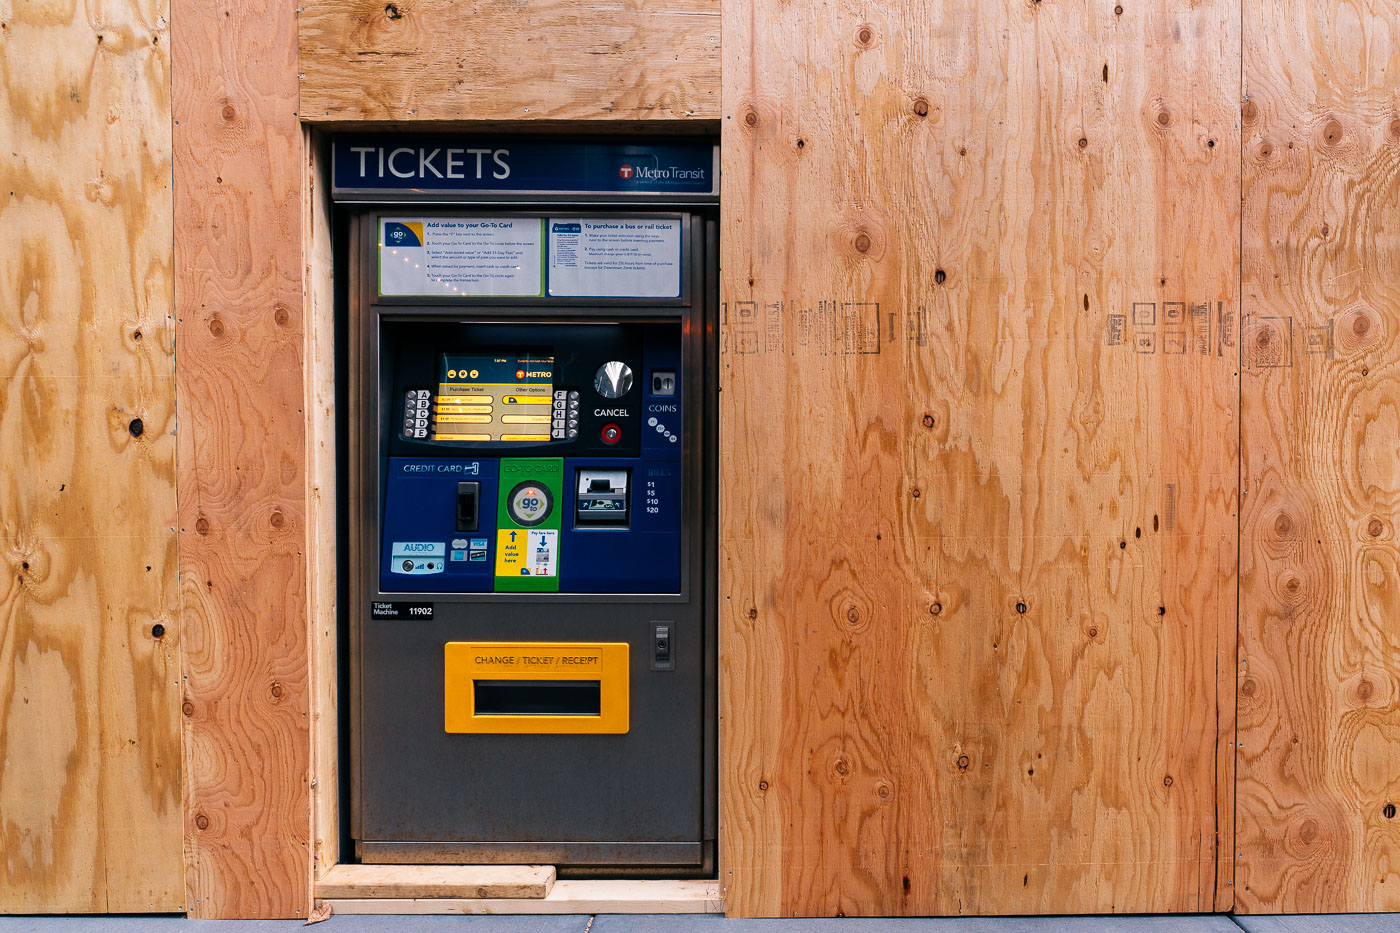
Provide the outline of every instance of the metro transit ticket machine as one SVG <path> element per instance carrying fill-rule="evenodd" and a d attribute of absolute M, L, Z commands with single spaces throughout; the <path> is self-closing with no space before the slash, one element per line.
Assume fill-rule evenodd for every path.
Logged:
<path fill-rule="evenodd" d="M 712 144 L 682 141 L 659 144 L 383 134 L 335 138 L 333 193 L 346 219 L 347 308 L 345 541 L 349 648 L 350 835 L 360 861 L 383 863 L 546 863 L 572 873 L 680 877 L 712 873 L 715 837 L 715 330 L 717 162 Z"/>

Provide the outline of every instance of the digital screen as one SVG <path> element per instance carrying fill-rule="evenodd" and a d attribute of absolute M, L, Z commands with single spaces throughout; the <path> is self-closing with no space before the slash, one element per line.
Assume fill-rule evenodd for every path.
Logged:
<path fill-rule="evenodd" d="M 445 354 L 441 356 L 438 386 L 432 409 L 432 439 L 437 441 L 502 442 L 548 442 L 551 438 L 554 357 L 505 353 L 475 356 Z"/>

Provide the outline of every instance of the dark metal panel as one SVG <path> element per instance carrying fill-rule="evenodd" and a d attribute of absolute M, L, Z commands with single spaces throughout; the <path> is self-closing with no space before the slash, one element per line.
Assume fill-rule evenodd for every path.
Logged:
<path fill-rule="evenodd" d="M 377 861 L 548 861 L 564 866 L 607 866 L 684 874 L 712 870 L 715 829 L 715 390 L 715 252 L 713 219 L 687 214 L 683 233 L 685 295 L 678 303 L 605 299 L 538 299 L 514 305 L 497 299 L 443 302 L 417 299 L 397 305 L 376 295 L 375 212 L 356 216 L 350 312 L 350 373 L 343 394 L 350 406 L 347 567 L 352 577 L 347 610 L 351 639 L 351 828 L 362 859 Z M 391 378 L 381 360 L 379 320 L 462 320 L 675 319 L 685 320 L 685 526 L 682 595 L 413 594 L 436 605 L 433 621 L 370 621 L 369 601 L 404 597 L 378 591 L 379 528 L 388 437 L 380 428 L 390 404 Z M 624 736 L 448 736 L 442 732 L 442 644 L 450 640 L 628 641 L 631 645 L 633 730 Z M 677 671 L 651 671 L 651 639 L 658 620 L 674 624 Z"/>

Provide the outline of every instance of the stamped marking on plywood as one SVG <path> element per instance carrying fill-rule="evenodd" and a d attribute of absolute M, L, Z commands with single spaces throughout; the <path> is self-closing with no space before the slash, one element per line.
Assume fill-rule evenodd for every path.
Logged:
<path fill-rule="evenodd" d="M 788 300 L 721 302 L 722 343 L 721 353 L 742 355 L 796 352 L 798 348 L 814 350 L 821 355 L 871 355 L 880 353 L 883 342 L 879 302 L 820 300 L 814 305 Z M 906 339 L 923 341 L 926 325 L 921 319 L 907 331 Z M 896 339 L 897 317 L 892 311 L 887 317 L 891 342 Z M 787 334 L 790 329 L 794 331 L 791 351 Z"/>
<path fill-rule="evenodd" d="M 1111 313 L 1106 316 L 1104 344 L 1109 347 L 1132 346 L 1137 354 L 1189 355 L 1224 358 L 1234 355 L 1226 352 L 1235 348 L 1233 311 L 1226 310 L 1224 301 L 1216 301 L 1213 315 L 1210 301 L 1164 301 L 1159 304 L 1154 301 L 1133 301 L 1130 313 Z"/>

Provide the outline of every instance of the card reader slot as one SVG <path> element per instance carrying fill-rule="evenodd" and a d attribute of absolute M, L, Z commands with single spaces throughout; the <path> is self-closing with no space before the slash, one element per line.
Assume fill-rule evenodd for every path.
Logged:
<path fill-rule="evenodd" d="M 474 710 L 476 715 L 543 716 L 601 716 L 601 680 L 475 680 L 474 685 Z"/>

